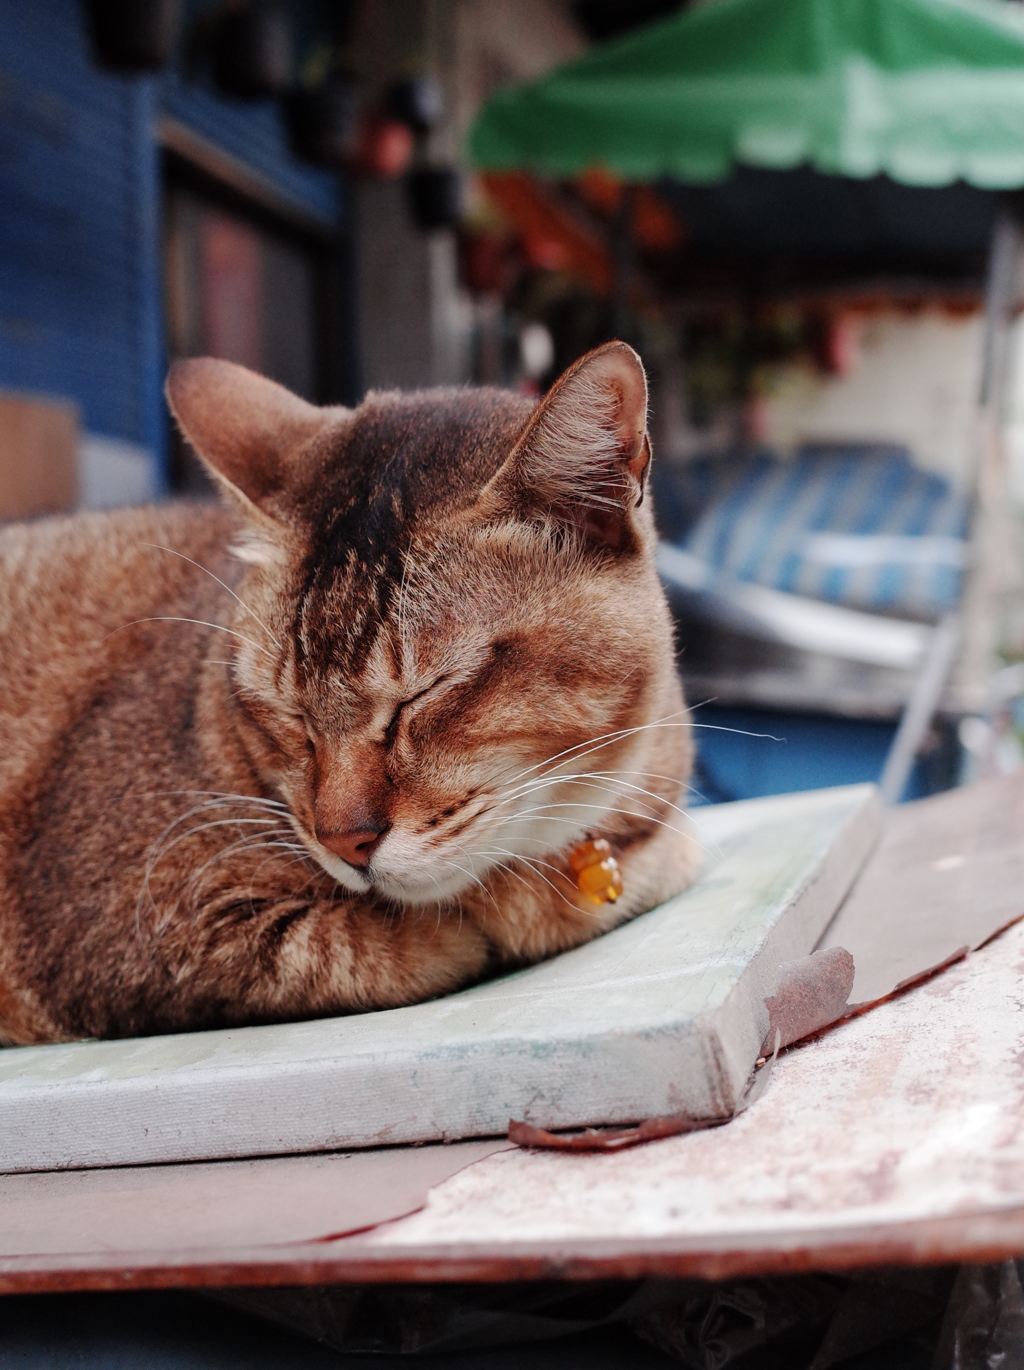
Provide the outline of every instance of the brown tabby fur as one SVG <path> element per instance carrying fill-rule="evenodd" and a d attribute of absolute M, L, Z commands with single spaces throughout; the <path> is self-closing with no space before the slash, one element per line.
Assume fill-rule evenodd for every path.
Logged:
<path fill-rule="evenodd" d="M 175 505 L 12 526 L 0 533 L 0 1040 L 17 1043 L 129 1035 L 304 1017 L 406 1003 L 451 990 L 493 970 L 564 950 L 655 904 L 689 883 L 697 854 L 679 810 L 691 759 L 690 732 L 674 667 L 670 621 L 654 570 L 650 503 L 641 499 L 649 453 L 644 374 L 632 350 L 614 343 L 576 364 L 538 408 L 509 392 L 472 390 L 370 395 L 357 410 L 318 410 L 238 366 L 205 360 L 181 364 L 168 383 L 171 407 L 227 494 L 226 507 Z M 566 852 L 584 836 L 610 839 L 624 871 L 625 897 L 596 906 L 575 890 Z M 366 827 L 385 830 L 366 871 L 347 864 L 316 837 Z"/>

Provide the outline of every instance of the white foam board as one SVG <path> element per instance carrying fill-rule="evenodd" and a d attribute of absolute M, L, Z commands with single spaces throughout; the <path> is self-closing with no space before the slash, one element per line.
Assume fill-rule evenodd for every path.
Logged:
<path fill-rule="evenodd" d="M 697 1116 L 728 1116 L 743 1093 L 768 1023 L 762 1000 L 773 991 L 778 964 L 811 951 L 877 839 L 881 818 L 874 787 L 866 784 L 699 809 L 693 818 L 707 854 L 698 880 L 683 895 L 593 942 L 528 969 L 441 999 L 400 1009 L 288 1024 L 114 1041 L 16 1048 L 0 1052 L 0 1172 L 138 1164 L 316 1151 L 502 1134 L 511 1116 L 547 1127 L 622 1122 L 681 1111 Z"/>

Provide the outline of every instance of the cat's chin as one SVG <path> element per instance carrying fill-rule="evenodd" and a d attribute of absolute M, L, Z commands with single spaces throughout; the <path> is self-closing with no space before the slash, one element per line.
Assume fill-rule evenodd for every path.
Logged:
<path fill-rule="evenodd" d="M 405 877 L 389 872 L 371 870 L 366 874 L 353 867 L 319 843 L 305 839 L 317 862 L 344 888 L 353 893 L 375 894 L 395 903 L 419 906 L 427 904 L 435 905 L 459 894 L 469 883 L 462 876 L 418 879 L 413 876 Z"/>
<path fill-rule="evenodd" d="M 440 905 L 464 892 L 471 882 L 462 876 L 450 876 L 428 877 L 418 880 L 413 876 L 397 876 L 392 873 L 374 873 L 372 888 L 375 893 L 394 903 L 411 906 Z"/>

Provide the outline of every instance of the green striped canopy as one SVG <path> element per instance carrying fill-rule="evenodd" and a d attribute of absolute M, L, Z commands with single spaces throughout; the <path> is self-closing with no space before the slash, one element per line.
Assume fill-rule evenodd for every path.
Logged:
<path fill-rule="evenodd" d="M 779 170 L 807 164 L 824 173 L 864 178 L 882 173 L 910 185 L 941 186 L 959 179 L 993 190 L 1024 185 L 1024 7 L 1010 0 L 704 0 L 686 11 L 597 49 L 527 86 L 499 92 L 485 105 L 470 133 L 470 160 L 487 172 L 522 169 L 564 178 L 598 165 L 633 180 L 670 175 L 693 183 L 724 178 L 736 163 Z"/>

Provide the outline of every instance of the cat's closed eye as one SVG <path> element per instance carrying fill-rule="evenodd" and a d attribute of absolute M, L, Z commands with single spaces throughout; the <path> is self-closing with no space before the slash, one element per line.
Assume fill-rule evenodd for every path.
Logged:
<path fill-rule="evenodd" d="M 386 729 L 386 736 L 387 740 L 393 740 L 403 717 L 408 717 L 410 713 L 415 711 L 415 706 L 422 703 L 426 698 L 439 694 L 445 685 L 449 683 L 451 676 L 443 675 L 398 704 L 395 709 Z"/>

